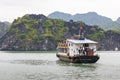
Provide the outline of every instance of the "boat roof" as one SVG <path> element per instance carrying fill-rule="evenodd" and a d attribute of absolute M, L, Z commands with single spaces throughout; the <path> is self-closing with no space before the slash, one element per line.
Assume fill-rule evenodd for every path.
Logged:
<path fill-rule="evenodd" d="M 77 44 L 82 44 L 86 43 L 91 44 L 97 44 L 97 42 L 95 41 L 91 41 L 93 40 L 87 39 L 85 38 L 84 40 L 72 39 L 67 39 L 67 41 Z"/>

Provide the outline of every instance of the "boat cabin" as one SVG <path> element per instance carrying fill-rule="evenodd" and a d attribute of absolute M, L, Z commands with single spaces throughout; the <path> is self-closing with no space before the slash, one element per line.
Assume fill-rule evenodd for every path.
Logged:
<path fill-rule="evenodd" d="M 90 56 L 94 55 L 94 53 L 96 50 L 96 46 L 97 42 L 91 40 L 84 38 L 86 39 L 68 39 L 64 42 L 62 43 L 58 43 L 58 52 L 65 53 L 69 55 L 69 56 L 73 56 L 78 54 L 82 56 L 86 55 Z"/>
<path fill-rule="evenodd" d="M 80 40 L 72 39 L 68 39 L 67 42 L 69 50 L 68 49 L 69 55 L 74 56 L 74 54 L 87 55 L 93 55 L 93 52 L 96 51 L 96 46 L 97 42 L 87 39 Z"/>

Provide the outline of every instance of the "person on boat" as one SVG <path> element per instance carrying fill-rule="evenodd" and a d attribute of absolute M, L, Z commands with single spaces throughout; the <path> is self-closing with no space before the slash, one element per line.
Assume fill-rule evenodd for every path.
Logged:
<path fill-rule="evenodd" d="M 82 53 L 82 48 L 80 47 L 79 51 L 78 49 L 79 54 Z"/>
<path fill-rule="evenodd" d="M 83 51 L 83 55 L 86 55 L 86 51 L 84 49 Z"/>
<path fill-rule="evenodd" d="M 90 48 L 88 47 L 84 47 L 83 53 L 84 55 L 88 55 L 88 53 L 90 50 Z"/>

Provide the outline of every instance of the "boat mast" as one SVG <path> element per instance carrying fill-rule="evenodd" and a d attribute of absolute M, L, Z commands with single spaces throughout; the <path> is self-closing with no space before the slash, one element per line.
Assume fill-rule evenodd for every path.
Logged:
<path fill-rule="evenodd" d="M 78 39 L 83 40 L 84 40 L 84 36 L 82 32 L 83 28 L 80 24 L 79 35 L 80 38 Z"/>

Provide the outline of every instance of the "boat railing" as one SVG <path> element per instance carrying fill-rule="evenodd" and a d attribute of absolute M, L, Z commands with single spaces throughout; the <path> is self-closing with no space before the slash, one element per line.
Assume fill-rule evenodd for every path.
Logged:
<path fill-rule="evenodd" d="M 59 42 L 58 44 L 58 48 L 68 48 L 68 47 L 67 43 L 63 42 Z"/>

